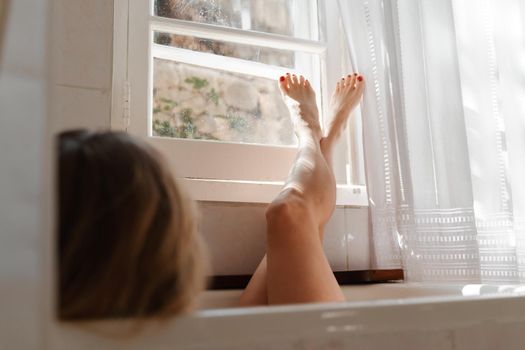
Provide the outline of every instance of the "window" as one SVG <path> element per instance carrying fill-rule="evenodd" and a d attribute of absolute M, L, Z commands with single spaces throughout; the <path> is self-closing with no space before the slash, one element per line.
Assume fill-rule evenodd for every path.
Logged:
<path fill-rule="evenodd" d="M 323 112 L 328 104 L 332 86 L 339 77 L 350 70 L 338 21 L 327 21 L 326 18 L 338 18 L 336 2 L 319 2 L 315 0 L 159 0 L 141 1 L 115 0 L 115 39 L 112 126 L 146 138 L 161 151 L 172 164 L 176 175 L 184 181 L 197 200 L 269 202 L 278 192 L 294 158 L 296 141 L 287 109 L 283 102 L 276 81 L 280 75 L 290 72 L 307 76 L 316 90 L 322 121 L 326 126 L 329 121 Z M 338 184 L 338 205 L 366 205 L 359 118 L 355 119 L 336 153 L 336 176 Z"/>

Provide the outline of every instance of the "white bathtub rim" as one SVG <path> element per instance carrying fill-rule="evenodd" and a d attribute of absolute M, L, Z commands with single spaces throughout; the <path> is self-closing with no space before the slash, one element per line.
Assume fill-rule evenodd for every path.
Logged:
<path fill-rule="evenodd" d="M 191 315 L 174 320 L 158 330 L 148 330 L 145 334 L 161 332 L 163 341 L 173 346 L 188 347 L 217 347 L 221 344 L 231 344 L 232 338 L 237 343 L 248 343 L 270 339 L 313 338 L 319 339 L 344 334 L 348 336 L 375 333 L 405 331 L 446 330 L 468 327 L 481 323 L 525 323 L 525 294 L 516 294 L 468 296 L 445 296 L 390 300 L 320 304 L 241 308 L 199 311 Z M 60 327 L 68 339 L 68 332 L 78 335 L 85 332 L 81 324 L 71 324 L 63 323 Z M 105 321 L 98 325 L 109 324 L 115 321 Z M 72 345 L 77 337 L 72 337 Z M 164 331 L 165 326 L 169 331 Z"/>
<path fill-rule="evenodd" d="M 316 310 L 320 308 L 323 309 L 335 305 L 350 307 L 359 307 L 376 306 L 381 307 L 391 305 L 407 304 L 434 303 L 457 300 L 462 301 L 471 298 L 476 299 L 476 297 L 492 297 L 499 298 L 509 296 L 525 296 L 525 285 L 470 284 L 454 284 L 442 283 L 438 284 L 420 283 L 388 283 L 386 284 L 378 284 L 346 286 L 342 287 L 345 294 L 352 294 L 352 289 L 367 288 L 372 288 L 389 291 L 396 290 L 400 291 L 405 290 L 434 291 L 439 290 L 442 294 L 420 295 L 414 296 L 370 298 L 365 300 L 350 300 L 340 303 L 320 303 L 293 305 L 271 306 L 261 306 L 249 308 L 229 307 L 217 307 L 198 310 L 193 314 L 202 316 L 228 314 L 227 310 L 233 311 L 232 315 L 236 315 L 239 311 L 242 315 L 246 309 L 249 312 L 256 312 L 261 310 L 269 312 L 274 312 L 294 310 L 298 308 Z M 233 291 L 240 296 L 242 289 Z M 351 291 L 344 291 L 347 287 Z M 227 293 L 231 293 L 231 290 L 226 290 Z M 220 294 L 223 291 L 216 291 Z M 215 291 L 207 291 L 213 293 Z"/>
<path fill-rule="evenodd" d="M 430 306 L 449 303 L 454 304 L 460 302 L 470 302 L 492 300 L 522 300 L 525 304 L 525 293 L 498 293 L 496 292 L 473 296 L 455 295 L 425 296 L 402 298 L 389 298 L 361 301 L 349 301 L 333 303 L 320 303 L 279 305 L 267 306 L 243 307 L 202 310 L 195 312 L 186 318 L 229 317 L 234 316 L 240 316 L 256 314 L 274 314 L 307 311 L 322 311 L 346 309 L 373 309 L 394 306 L 410 305 L 419 306 L 423 305 Z"/>

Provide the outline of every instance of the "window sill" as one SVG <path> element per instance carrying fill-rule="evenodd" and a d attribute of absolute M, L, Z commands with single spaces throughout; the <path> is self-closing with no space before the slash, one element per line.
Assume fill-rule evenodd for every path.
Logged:
<path fill-rule="evenodd" d="M 194 200 L 201 201 L 235 202 L 242 203 L 270 203 L 276 196 L 282 188 L 283 182 L 237 181 L 233 181 L 202 179 L 196 179 L 184 178 L 178 180 Z M 368 206 L 366 187 L 354 185 L 338 185 L 336 206 L 357 206 L 361 207 Z"/>

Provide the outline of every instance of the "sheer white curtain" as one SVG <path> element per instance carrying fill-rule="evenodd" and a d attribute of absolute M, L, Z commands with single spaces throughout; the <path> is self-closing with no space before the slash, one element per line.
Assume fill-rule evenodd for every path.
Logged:
<path fill-rule="evenodd" d="M 367 182 L 373 231 L 374 265 L 378 268 L 403 267 L 409 281 L 424 281 L 506 283 L 525 281 L 525 1 L 516 0 L 338 0 L 346 33 L 353 68 L 363 73 L 368 81 L 362 108 Z"/>

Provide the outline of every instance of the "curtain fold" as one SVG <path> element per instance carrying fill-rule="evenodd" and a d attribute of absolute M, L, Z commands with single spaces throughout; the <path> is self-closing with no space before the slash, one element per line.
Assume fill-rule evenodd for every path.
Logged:
<path fill-rule="evenodd" d="M 373 268 L 403 267 L 408 280 L 477 283 L 507 283 L 525 280 L 525 57 L 524 3 L 518 0 L 338 0 L 354 68 L 365 74 L 367 85 L 362 108 L 366 174 L 373 234 Z"/>

